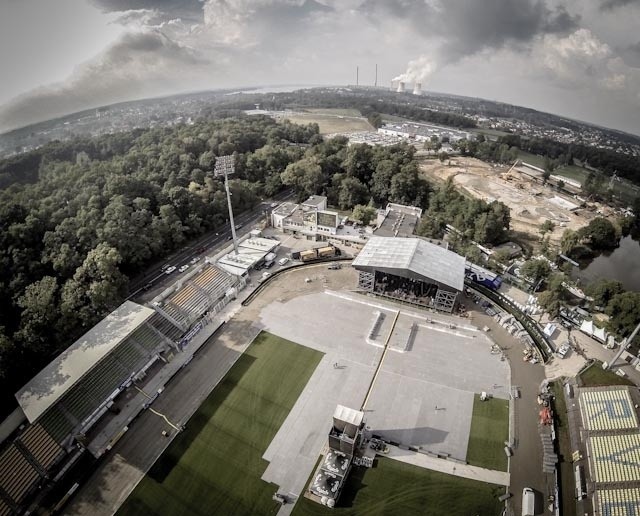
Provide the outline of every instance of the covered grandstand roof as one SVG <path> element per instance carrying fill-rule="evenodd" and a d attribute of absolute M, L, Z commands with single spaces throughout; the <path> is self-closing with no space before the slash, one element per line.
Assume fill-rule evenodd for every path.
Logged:
<path fill-rule="evenodd" d="M 368 267 L 376 269 L 404 269 L 462 291 L 464 286 L 465 266 L 465 258 L 452 252 L 418 238 L 401 238 L 371 237 L 352 263 L 354 267 Z"/>
<path fill-rule="evenodd" d="M 34 421 L 56 402 L 103 358 L 107 355 L 137 328 L 155 313 L 152 309 L 137 304 L 127 300 L 120 306 L 80 338 L 55 359 L 16 393 L 16 397 L 22 409 L 30 422 Z"/>

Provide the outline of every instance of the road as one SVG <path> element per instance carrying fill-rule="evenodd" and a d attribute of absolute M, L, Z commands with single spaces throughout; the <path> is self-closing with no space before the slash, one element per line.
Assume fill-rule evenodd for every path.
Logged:
<path fill-rule="evenodd" d="M 191 260 L 202 255 L 208 249 L 226 242 L 231 239 L 231 226 L 225 230 L 211 231 L 178 251 L 151 266 L 147 270 L 130 281 L 129 292 L 127 299 L 132 299 L 142 292 L 162 284 L 167 280 L 171 279 L 168 283 L 172 282 L 174 273 L 166 275 L 162 269 L 163 264 L 170 264 L 178 268 L 183 265 L 189 264 Z M 274 201 L 279 203 L 293 197 L 293 192 L 289 190 L 279 194 L 273 198 L 261 202 L 257 207 L 250 211 L 246 211 L 234 217 L 236 226 L 249 226 L 255 223 L 271 210 L 271 205 Z"/>
<path fill-rule="evenodd" d="M 532 487 L 536 492 L 539 499 L 545 499 L 549 493 L 549 487 L 542 471 L 542 462 L 543 452 L 538 427 L 538 414 L 539 408 L 537 401 L 540 386 L 545 377 L 544 368 L 541 364 L 533 365 L 522 360 L 523 345 L 494 320 L 482 311 L 467 298 L 465 303 L 470 311 L 473 323 L 480 328 L 487 326 L 490 330 L 490 336 L 504 351 L 511 369 L 511 384 L 519 388 L 521 396 L 513 401 L 514 416 L 513 423 L 514 454 L 510 459 L 510 476 L 511 484 L 509 490 L 514 496 L 509 502 L 514 514 L 520 514 L 522 491 L 524 487 Z"/>

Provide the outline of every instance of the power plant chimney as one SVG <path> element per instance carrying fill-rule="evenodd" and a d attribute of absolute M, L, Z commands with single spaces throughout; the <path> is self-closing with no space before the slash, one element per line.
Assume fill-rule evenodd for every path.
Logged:
<path fill-rule="evenodd" d="M 421 95 L 422 92 L 421 87 L 422 86 L 420 82 L 415 82 L 413 92 L 414 95 Z"/>
<path fill-rule="evenodd" d="M 398 84 L 397 93 L 404 93 L 405 91 L 405 82 L 401 81 Z"/>

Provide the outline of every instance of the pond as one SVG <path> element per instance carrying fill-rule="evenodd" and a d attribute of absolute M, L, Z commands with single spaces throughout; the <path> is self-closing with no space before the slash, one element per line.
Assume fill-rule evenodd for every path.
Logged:
<path fill-rule="evenodd" d="M 640 242 L 633 240 L 630 235 L 620 240 L 620 246 L 611 252 L 601 254 L 594 259 L 584 268 L 574 268 L 572 275 L 575 278 L 580 280 L 580 284 L 583 286 L 600 278 L 605 278 L 621 282 L 626 290 L 633 291 L 640 291 Z"/>

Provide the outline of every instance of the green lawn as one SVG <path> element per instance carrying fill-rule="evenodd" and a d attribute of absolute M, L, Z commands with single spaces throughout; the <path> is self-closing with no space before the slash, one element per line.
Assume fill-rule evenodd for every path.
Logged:
<path fill-rule="evenodd" d="M 321 353 L 264 332 L 258 336 L 188 422 L 185 431 L 176 438 L 136 488 L 118 512 L 122 515 L 259 515 L 276 514 L 279 506 L 271 498 L 278 488 L 259 479 L 268 465 L 261 457 L 293 406 L 322 357 Z"/>
<path fill-rule="evenodd" d="M 473 414 L 467 452 L 467 462 L 472 465 L 494 470 L 507 471 L 508 462 L 504 449 L 504 442 L 508 440 L 509 418 L 509 401 L 495 398 L 484 401 L 480 401 L 480 396 L 476 394 L 474 400 Z"/>
<path fill-rule="evenodd" d="M 503 506 L 498 500 L 499 495 L 504 494 L 504 487 L 461 478 L 425 469 L 391 459 L 380 457 L 375 462 L 373 468 L 368 469 L 357 467 L 352 469 L 336 508 L 330 509 L 303 497 L 299 499 L 293 511 L 293 516 L 414 516 L 426 514 L 430 516 L 493 516 L 501 514 Z"/>
<path fill-rule="evenodd" d="M 578 182 L 583 183 L 589 174 L 588 170 L 575 165 L 563 165 L 554 170 L 553 174 L 561 176 L 578 181 Z M 520 151 L 518 156 L 522 161 L 540 168 L 544 168 L 544 157 L 532 154 L 524 151 Z"/>
<path fill-rule="evenodd" d="M 579 375 L 582 386 L 588 387 L 622 385 L 635 385 L 631 381 L 616 374 L 612 371 L 602 369 L 602 362 L 596 361 L 585 371 Z"/>

